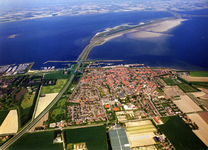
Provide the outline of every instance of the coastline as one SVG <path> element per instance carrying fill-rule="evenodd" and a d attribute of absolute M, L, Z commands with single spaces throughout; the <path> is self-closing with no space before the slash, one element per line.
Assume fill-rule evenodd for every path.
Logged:
<path fill-rule="evenodd" d="M 158 23 L 151 22 L 154 24 L 143 24 L 144 26 L 139 27 L 136 29 L 131 30 L 126 32 L 125 31 L 122 33 L 116 34 L 109 37 L 104 38 L 105 42 L 109 41 L 110 40 L 121 36 L 126 33 L 130 33 L 133 37 L 138 38 L 147 38 L 158 37 L 164 35 L 169 35 L 165 33 L 164 33 L 173 28 L 180 25 L 182 22 L 188 20 L 186 19 L 171 19 L 173 20 L 168 20 L 162 21 Z"/>
<path fill-rule="evenodd" d="M 77 60 L 78 62 L 81 58 L 84 61 L 86 61 L 90 52 L 91 51 L 93 47 L 101 45 L 110 40 L 121 36 L 124 34 L 128 33 L 133 34 L 131 33 L 137 34 L 133 36 L 136 37 L 142 37 L 147 38 L 160 36 L 166 34 L 163 32 L 165 32 L 181 24 L 181 22 L 187 20 L 185 19 L 178 18 L 172 17 L 168 18 L 166 18 L 155 20 L 154 20 L 149 23 L 143 24 L 145 23 L 140 23 L 137 25 L 133 25 L 133 26 L 126 24 L 122 24 L 122 25 L 111 28 L 107 28 L 105 31 L 96 33 L 94 37 L 90 40 L 90 42 L 84 49 L 78 57 Z"/>

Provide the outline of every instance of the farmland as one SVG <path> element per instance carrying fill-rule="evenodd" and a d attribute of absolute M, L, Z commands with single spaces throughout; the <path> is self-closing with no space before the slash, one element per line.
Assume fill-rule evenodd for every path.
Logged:
<path fill-rule="evenodd" d="M 63 150 L 63 145 L 62 143 L 58 144 L 53 144 L 54 136 L 54 131 L 48 131 L 46 132 L 27 133 L 23 135 L 23 136 L 7 149 L 10 150 L 38 150 L 36 149 L 43 150 Z"/>
<path fill-rule="evenodd" d="M 0 111 L 0 127 L 1 125 L 9 112 L 8 110 L 4 111 Z"/>
<path fill-rule="evenodd" d="M 198 90 L 192 87 L 187 84 L 180 84 L 178 85 L 185 93 L 188 92 L 197 92 Z"/>
<path fill-rule="evenodd" d="M 191 77 L 208 77 L 208 72 L 198 71 L 191 71 L 190 73 Z"/>
<path fill-rule="evenodd" d="M 48 106 L 57 95 L 59 93 L 54 93 L 50 94 L 46 94 L 46 96 L 44 97 L 40 97 L 39 100 L 35 115 L 36 118 L 47 106 Z"/>
<path fill-rule="evenodd" d="M 66 79 L 58 79 L 56 83 L 56 85 L 44 86 L 42 87 L 41 94 L 57 93 L 63 88 L 67 81 Z"/>
<path fill-rule="evenodd" d="M 208 77 L 195 77 L 184 75 L 180 76 L 187 81 L 191 82 L 191 81 L 195 82 L 193 81 L 200 82 L 208 82 Z"/>
<path fill-rule="evenodd" d="M 7 116 L 3 122 L 0 127 L 0 134 L 5 134 L 9 133 L 8 134 L 12 133 L 16 133 L 18 130 L 18 117 L 17 110 L 10 110 L 10 111 Z"/>
<path fill-rule="evenodd" d="M 208 112 L 200 112 L 202 113 L 198 113 L 203 120 L 208 124 Z"/>
<path fill-rule="evenodd" d="M 179 83 L 174 79 L 170 78 L 164 78 L 163 80 L 169 85 L 175 85 Z"/>
<path fill-rule="evenodd" d="M 193 133 L 179 117 L 175 116 L 171 117 L 170 116 L 168 121 L 167 118 L 162 118 L 163 120 L 165 119 L 166 121 L 166 123 L 162 125 L 159 126 L 160 129 L 167 137 L 176 149 L 181 149 L 179 150 L 188 149 L 205 149 L 207 148 L 205 144 Z"/>
<path fill-rule="evenodd" d="M 49 113 L 47 113 L 43 116 L 44 117 L 40 119 L 30 130 L 30 131 L 34 131 L 35 129 L 36 128 L 41 127 L 45 124 L 47 123 L 45 123 L 48 119 Z"/>
<path fill-rule="evenodd" d="M 93 150 L 97 149 L 102 150 L 106 150 L 108 148 L 107 144 L 107 140 L 106 136 L 105 127 L 103 126 L 97 126 L 95 127 L 90 127 L 74 129 L 64 130 L 66 139 L 66 143 L 68 144 L 73 143 L 82 143 L 80 142 L 86 143 L 87 149 L 89 150 Z"/>
<path fill-rule="evenodd" d="M 181 97 L 180 95 L 181 100 L 177 100 L 173 101 L 179 108 L 181 110 L 185 113 L 187 113 L 197 111 L 202 111 L 202 109 L 194 102 L 186 95 L 182 95 Z"/>
<path fill-rule="evenodd" d="M 192 121 L 196 123 L 199 128 L 198 130 L 194 130 L 193 132 L 208 146 L 208 138 L 207 140 L 208 134 L 208 124 L 201 118 L 199 114 L 195 113 L 196 114 L 188 114 L 188 116 Z M 207 122 L 207 117 L 206 120 Z"/>
<path fill-rule="evenodd" d="M 154 144 L 155 142 L 153 139 L 154 135 L 155 136 L 154 132 L 157 132 L 157 130 L 149 119 L 145 121 L 132 122 L 126 123 L 126 131 L 131 147 L 135 147 L 139 146 L 150 145 Z"/>
<path fill-rule="evenodd" d="M 171 86 L 167 87 L 164 87 L 163 90 L 164 92 L 169 98 L 172 97 L 180 95 L 184 95 L 184 92 L 177 86 Z"/>

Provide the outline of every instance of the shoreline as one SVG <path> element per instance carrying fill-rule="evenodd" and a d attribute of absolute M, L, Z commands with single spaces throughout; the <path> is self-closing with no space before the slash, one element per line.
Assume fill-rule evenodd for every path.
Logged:
<path fill-rule="evenodd" d="M 156 20 L 154 20 L 148 23 L 144 23 L 142 22 L 136 25 L 131 26 L 131 25 L 126 24 L 122 24 L 122 25 L 110 28 L 106 28 L 105 31 L 96 33 L 94 37 L 90 40 L 90 44 L 86 46 L 84 50 L 89 46 L 90 46 L 90 50 L 87 55 L 85 59 L 86 60 L 92 48 L 96 46 L 102 45 L 107 42 L 113 39 L 124 35 L 125 34 L 130 34 L 134 37 L 132 38 L 149 38 L 158 37 L 163 35 L 170 36 L 169 34 L 165 33 L 166 32 L 171 29 L 178 26 L 184 21 L 188 20 L 189 19 L 184 19 L 171 17 L 169 18 L 164 18 Z M 111 32 L 117 32 L 118 29 L 118 33 L 112 33 L 111 35 Z M 126 28 L 128 29 L 124 29 L 122 32 L 122 28 Z M 82 54 L 83 52 L 79 55 L 78 59 Z"/>
<path fill-rule="evenodd" d="M 136 25 L 132 25 L 132 26 L 127 24 L 123 24 L 119 26 L 114 27 L 105 29 L 105 31 L 96 33 L 94 37 L 90 40 L 90 42 L 84 49 L 78 57 L 77 60 L 78 62 L 79 60 L 86 61 L 88 57 L 88 56 L 92 49 L 96 46 L 102 45 L 108 41 L 115 38 L 122 36 L 123 34 L 137 32 L 139 33 L 140 31 L 149 30 L 144 32 L 145 33 L 151 31 L 151 32 L 154 31 L 153 33 L 154 36 L 148 36 L 148 38 L 151 37 L 155 37 L 155 36 L 154 32 L 156 32 L 160 31 L 159 34 L 165 34 L 162 32 L 165 32 L 181 24 L 181 22 L 187 20 L 176 17 L 168 17 L 170 18 L 165 18 L 154 20 L 148 23 L 143 23 L 143 22 Z M 146 38 L 145 34 L 142 34 L 142 36 L 144 36 Z"/>
<path fill-rule="evenodd" d="M 172 20 L 168 20 L 162 21 L 158 23 L 151 22 L 153 23 L 151 24 L 141 24 L 143 25 L 139 27 L 130 31 L 125 31 L 127 32 L 120 33 L 107 37 L 103 39 L 105 42 L 101 44 L 103 44 L 108 41 L 115 38 L 122 36 L 122 35 L 127 33 L 132 35 L 133 37 L 138 38 L 147 38 L 158 37 L 164 35 L 169 35 L 163 32 L 166 32 L 180 25 L 181 25 L 182 22 L 187 20 L 189 19 L 174 19 Z"/>

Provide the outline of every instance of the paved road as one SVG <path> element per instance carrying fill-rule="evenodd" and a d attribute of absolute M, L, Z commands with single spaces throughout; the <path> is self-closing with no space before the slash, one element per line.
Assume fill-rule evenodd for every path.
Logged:
<path fill-rule="evenodd" d="M 69 80 L 65 86 L 55 99 L 51 102 L 39 116 L 33 120 L 28 124 L 21 130 L 12 138 L 8 141 L 2 146 L 0 148 L 1 150 L 5 150 L 6 149 L 22 136 L 24 134 L 29 131 L 30 127 L 31 128 L 45 115 L 61 97 L 66 90 L 68 88 L 74 77 L 74 73 L 75 74 L 82 63 L 87 57 L 88 54 L 92 48 L 100 43 L 102 43 L 103 40 L 105 40 L 105 38 L 110 37 L 119 33 L 122 33 L 129 32 L 137 27 L 129 29 L 127 29 L 127 30 L 112 34 L 102 38 L 97 38 L 99 39 L 92 42 L 88 45 L 85 48 L 82 52 L 77 59 L 77 66 Z"/>
<path fill-rule="evenodd" d="M 69 86 L 73 79 L 75 74 L 82 63 L 87 57 L 91 49 L 106 38 L 106 37 L 110 37 L 108 36 L 102 38 L 98 38 L 98 40 L 96 40 L 87 45 L 83 51 L 82 52 L 77 59 L 77 66 L 69 80 L 65 86 L 55 99 L 48 105 L 40 115 L 35 118 L 21 130 L 12 138 L 8 141 L 2 146 L 1 145 L 0 150 L 4 150 L 8 148 L 10 146 L 16 141 L 24 134 L 30 130 L 43 116 L 52 108 L 61 97 Z M 110 36 L 112 36 L 111 34 Z"/>
<path fill-rule="evenodd" d="M 28 124 L 21 130 L 12 138 L 8 141 L 2 146 L 0 148 L 1 150 L 5 150 L 6 149 L 10 146 L 16 141 L 24 134 L 29 131 L 29 129 L 33 127 L 48 111 L 52 108 L 61 97 L 69 86 L 73 79 L 75 74 L 80 66 L 83 59 L 81 57 L 81 61 L 79 61 L 77 66 L 75 70 L 74 71 L 74 72 L 65 86 L 55 99 L 46 107 L 42 113 Z M 84 55 L 83 56 L 84 58 Z"/>
<path fill-rule="evenodd" d="M 46 113 L 52 108 L 61 97 L 67 89 L 72 81 L 78 69 L 82 63 L 82 62 L 87 56 L 92 47 L 96 45 L 97 41 L 98 42 L 100 41 L 98 40 L 94 42 L 93 42 L 86 46 L 82 53 L 79 56 L 77 60 L 77 66 L 74 71 L 74 73 L 73 73 L 65 86 L 55 99 L 43 110 L 43 112 L 28 124 L 13 137 L 3 145 L 0 148 L 0 150 L 4 150 L 8 148 L 10 146 L 16 141 L 24 134 L 30 130 Z"/>

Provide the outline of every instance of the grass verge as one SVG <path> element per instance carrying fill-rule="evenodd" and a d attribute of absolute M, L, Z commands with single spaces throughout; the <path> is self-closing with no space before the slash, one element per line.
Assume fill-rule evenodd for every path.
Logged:
<path fill-rule="evenodd" d="M 41 94 L 58 93 L 59 93 L 62 88 L 63 88 L 67 81 L 66 79 L 58 79 L 56 83 L 56 85 L 50 86 L 43 86 L 41 92 Z"/>

